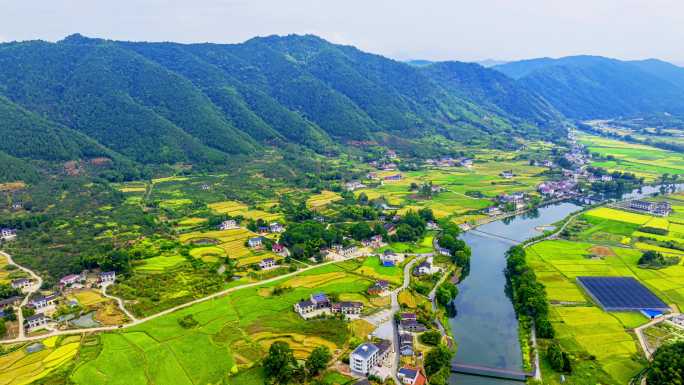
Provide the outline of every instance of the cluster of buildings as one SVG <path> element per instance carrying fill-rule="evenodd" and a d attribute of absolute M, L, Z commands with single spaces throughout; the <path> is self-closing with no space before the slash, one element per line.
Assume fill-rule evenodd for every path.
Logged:
<path fill-rule="evenodd" d="M 670 203 L 666 202 L 654 202 L 639 200 L 633 200 L 629 202 L 629 208 L 635 210 L 640 211 L 647 212 L 654 215 L 661 216 L 668 216 L 672 211 L 672 207 Z"/>
<path fill-rule="evenodd" d="M 11 281 L 11 288 L 19 290 L 23 292 L 29 291 L 33 286 L 34 285 L 34 281 L 30 279 L 26 278 L 18 278 L 20 279 L 15 279 Z"/>
<path fill-rule="evenodd" d="M 352 256 L 357 253 L 358 249 L 356 246 L 350 246 L 346 247 L 340 244 L 336 244 L 328 248 L 321 249 L 321 253 L 324 255 L 326 260 L 334 260 L 343 259 Z"/>
<path fill-rule="evenodd" d="M 378 248 L 383 246 L 383 239 L 381 235 L 375 235 L 368 239 L 362 240 L 362 245 L 366 247 Z"/>
<path fill-rule="evenodd" d="M 398 174 L 394 174 L 386 176 L 382 179 L 385 181 L 400 181 L 402 178 L 402 174 L 400 173 L 396 173 Z"/>
<path fill-rule="evenodd" d="M 111 271 L 101 272 L 95 276 L 89 276 L 87 269 L 78 274 L 70 274 L 62 277 L 59 281 L 60 290 L 75 289 L 79 289 L 85 287 L 89 287 L 98 286 L 102 287 L 107 285 L 112 284 L 116 281 L 116 271 Z"/>
<path fill-rule="evenodd" d="M 520 210 L 525 208 L 525 194 L 521 192 L 514 193 L 508 194 L 503 194 L 498 197 L 498 202 L 505 205 L 510 204 L 514 205 L 515 210 Z"/>
<path fill-rule="evenodd" d="M 267 226 L 260 226 L 257 230 L 261 235 L 272 233 L 281 233 L 285 231 L 285 229 L 284 225 L 283 225 L 278 222 L 272 222 Z"/>
<path fill-rule="evenodd" d="M 340 314 L 345 316 L 345 318 L 357 318 L 361 315 L 363 308 L 363 303 L 354 301 L 348 301 L 332 302 L 324 293 L 312 294 L 309 299 L 303 300 L 298 302 L 294 305 L 294 309 L 302 318 L 306 319 L 329 314 L 336 315 Z"/>
<path fill-rule="evenodd" d="M 574 180 L 566 179 L 567 180 L 555 181 L 550 181 L 544 182 L 539 185 L 537 189 L 543 196 L 547 198 L 560 199 L 572 197 L 576 194 L 577 184 Z"/>
<path fill-rule="evenodd" d="M 464 157 L 457 158 L 453 158 L 449 156 L 446 156 L 436 160 L 432 159 L 428 159 L 424 162 L 428 165 L 432 165 L 440 167 L 450 167 L 459 166 L 469 168 L 473 166 L 473 159 Z"/>

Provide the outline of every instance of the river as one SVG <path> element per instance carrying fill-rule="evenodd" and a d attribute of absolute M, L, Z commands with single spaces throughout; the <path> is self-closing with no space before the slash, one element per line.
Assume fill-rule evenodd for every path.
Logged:
<path fill-rule="evenodd" d="M 506 280 L 504 274 L 506 251 L 513 245 L 512 241 L 521 242 L 540 234 L 541 227 L 554 223 L 581 209 L 579 205 L 568 202 L 564 202 L 545 206 L 527 213 L 486 224 L 466 233 L 462 237 L 472 249 L 470 274 L 459 285 L 459 294 L 454 302 L 458 315 L 448 321 L 458 347 L 454 361 L 457 363 L 516 370 L 522 370 L 522 359 L 518 337 L 518 324 L 513 306 L 505 291 Z M 466 385 L 496 385 L 521 384 L 519 382 L 456 374 L 451 377 L 451 384 Z M 637 199 L 659 192 L 661 186 L 644 186 L 643 188 L 623 195 L 621 199 Z M 684 190 L 684 184 L 669 186 L 668 192 L 680 191 Z"/>
<path fill-rule="evenodd" d="M 517 241 L 522 241 L 540 234 L 535 228 L 559 221 L 582 207 L 572 203 L 559 203 L 540 208 L 529 213 L 483 225 L 476 230 L 465 233 L 462 237 L 472 249 L 470 274 L 459 285 L 459 294 L 454 302 L 458 314 L 448 322 L 458 346 L 455 362 L 459 363 L 518 370 L 522 369 L 522 360 L 518 338 L 518 324 L 513 306 L 505 291 L 505 253 L 512 246 L 512 242 L 484 234 L 491 234 Z M 451 384 L 520 384 L 520 382 L 501 380 L 457 374 L 451 378 Z"/>

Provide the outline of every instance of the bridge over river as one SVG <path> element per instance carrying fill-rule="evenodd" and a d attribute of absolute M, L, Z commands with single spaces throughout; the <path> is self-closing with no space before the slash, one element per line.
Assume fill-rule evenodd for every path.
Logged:
<path fill-rule="evenodd" d="M 493 378 L 497 379 L 512 380 L 525 382 L 528 377 L 534 376 L 534 372 L 526 372 L 518 370 L 505 369 L 476 365 L 453 363 L 450 370 L 454 373 L 473 375 L 476 376 Z"/>

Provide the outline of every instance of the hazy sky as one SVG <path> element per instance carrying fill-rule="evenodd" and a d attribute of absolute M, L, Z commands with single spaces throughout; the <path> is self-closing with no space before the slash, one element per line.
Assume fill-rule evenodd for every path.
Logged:
<path fill-rule="evenodd" d="M 0 41 L 39 39 L 55 41 L 75 32 L 94 37 L 128 40 L 195 42 L 240 42 L 255 36 L 296 33 L 313 33 L 337 43 L 351 44 L 365 50 L 399 59 L 465 60 L 496 59 L 512 59 L 579 54 L 594 54 L 628 59 L 654 57 L 684 64 L 684 1 L 680 0 L 411 0 L 340 0 L 336 1 L 310 0 L 75 0 L 0 0 Z"/>

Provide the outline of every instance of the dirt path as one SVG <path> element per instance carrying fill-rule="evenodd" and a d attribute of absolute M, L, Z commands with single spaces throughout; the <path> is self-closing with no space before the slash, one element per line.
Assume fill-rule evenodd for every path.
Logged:
<path fill-rule="evenodd" d="M 23 271 L 27 273 L 34 279 L 36 283 L 26 292 L 25 296 L 21 302 L 19 310 L 17 316 L 19 331 L 17 339 L 21 339 L 25 338 L 24 318 L 21 309 L 26 306 L 31 295 L 39 290 L 42 285 L 43 281 L 41 277 L 31 270 L 22 266 L 18 264 L 12 259 L 11 255 L 5 252 L 0 251 L 0 253 L 7 258 L 8 264 L 13 265 Z"/>
<path fill-rule="evenodd" d="M 111 295 L 109 295 L 106 291 L 106 290 L 109 285 L 106 285 L 102 287 L 101 292 L 104 297 L 112 299 L 116 301 L 121 311 L 132 321 L 136 321 L 137 319 L 136 317 L 125 308 L 123 301 L 121 298 Z"/>

